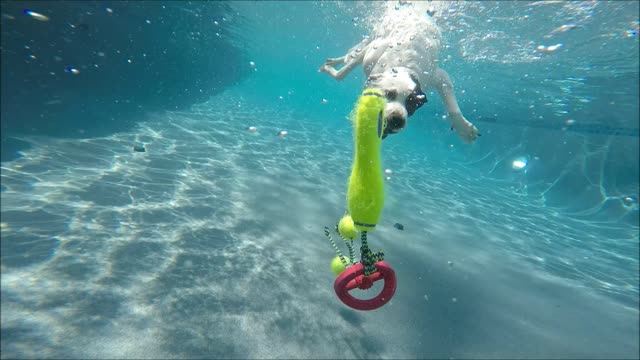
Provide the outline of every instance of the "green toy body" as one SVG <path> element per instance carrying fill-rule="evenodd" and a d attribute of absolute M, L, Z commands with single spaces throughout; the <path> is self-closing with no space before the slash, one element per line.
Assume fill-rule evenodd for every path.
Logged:
<path fill-rule="evenodd" d="M 384 128 L 386 124 L 382 115 L 385 104 L 385 99 L 380 91 L 373 89 L 367 89 L 363 93 L 358 102 L 355 116 L 353 120 L 354 124 L 354 160 L 348 186 L 347 201 L 350 214 L 358 231 L 370 231 L 374 229 L 380 217 L 384 202 L 384 184 L 380 156 L 380 150 Z"/>

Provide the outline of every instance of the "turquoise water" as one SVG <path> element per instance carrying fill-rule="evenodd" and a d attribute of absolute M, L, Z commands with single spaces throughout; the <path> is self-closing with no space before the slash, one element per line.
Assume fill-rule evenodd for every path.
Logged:
<path fill-rule="evenodd" d="M 352 130 L 346 119 L 362 89 L 364 76 L 359 68 L 341 83 L 316 71 L 327 57 L 341 56 L 362 38 L 386 7 L 423 6 L 390 2 L 292 2 L 158 3 L 86 3 L 82 9 L 31 9 L 50 16 L 45 23 L 3 3 L 3 100 L 1 348 L 5 358 L 638 358 L 639 211 L 638 206 L 638 2 L 433 2 L 442 35 L 441 66 L 451 74 L 462 112 L 483 134 L 473 145 L 463 144 L 442 119 L 444 112 L 437 93 L 410 119 L 406 129 L 382 142 L 382 165 L 394 172 L 385 184 L 385 207 L 378 227 L 368 235 L 371 248 L 385 250 L 385 260 L 395 269 L 398 285 L 393 301 L 373 312 L 352 311 L 336 298 L 329 263 L 335 254 L 321 231 L 342 217 L 352 153 Z M 91 44 L 120 39 L 100 26 L 104 16 L 119 18 L 122 33 L 151 25 L 146 42 L 133 41 L 127 49 L 138 58 L 150 48 L 194 49 L 188 57 L 157 61 L 119 78 L 83 69 L 72 80 L 47 88 L 46 99 L 36 98 L 19 79 L 37 71 L 28 66 L 16 73 L 10 61 L 36 62 L 13 56 L 9 42 L 29 37 L 19 26 L 89 24 Z M 115 46 L 100 65 L 116 74 L 130 63 L 114 55 L 126 48 Z M 143 109 L 130 111 L 111 104 L 118 88 Z M 180 23 L 170 28 L 185 34 L 202 32 L 195 45 L 184 38 L 165 39 L 173 15 Z M 64 11 L 85 13 L 82 22 L 54 21 Z M 114 122 L 97 121 L 101 113 L 116 114 Z M 165 92 L 158 92 L 164 74 L 171 74 Z M 542 55 L 537 46 L 563 45 Z M 38 120 L 40 110 L 58 122 Z M 567 31 L 553 30 L 567 24 L 576 25 Z M 105 94 L 91 93 L 98 83 Z M 135 145 L 145 146 L 145 152 L 132 151 Z M 47 64 L 34 67 L 47 74 Z M 42 102 L 61 101 L 37 108 Z"/>

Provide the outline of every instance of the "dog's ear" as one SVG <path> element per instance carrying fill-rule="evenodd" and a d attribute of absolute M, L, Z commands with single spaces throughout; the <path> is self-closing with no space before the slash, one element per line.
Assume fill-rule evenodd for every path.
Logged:
<path fill-rule="evenodd" d="M 425 93 L 422 91 L 421 86 L 417 78 L 414 74 L 410 74 L 410 78 L 416 85 L 412 92 L 409 95 L 405 101 L 405 107 L 407 111 L 409 116 L 412 116 L 414 112 L 425 104 L 428 100 Z"/>
<path fill-rule="evenodd" d="M 425 104 L 428 100 L 426 96 L 422 91 L 418 92 L 414 91 L 409 95 L 405 101 L 405 109 L 407 110 L 408 116 L 412 116 L 414 112 Z"/>
<path fill-rule="evenodd" d="M 414 87 L 413 91 L 417 93 L 422 93 L 421 86 L 421 85 L 416 75 L 412 73 L 410 73 L 409 76 L 416 86 Z"/>

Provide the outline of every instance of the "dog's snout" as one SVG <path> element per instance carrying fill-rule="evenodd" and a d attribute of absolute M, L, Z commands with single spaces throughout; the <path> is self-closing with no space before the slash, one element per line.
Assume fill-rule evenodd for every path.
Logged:
<path fill-rule="evenodd" d="M 387 121 L 387 128 L 390 132 L 394 133 L 398 132 L 404 128 L 406 123 L 406 119 L 403 117 L 399 115 L 395 115 L 390 117 Z"/>

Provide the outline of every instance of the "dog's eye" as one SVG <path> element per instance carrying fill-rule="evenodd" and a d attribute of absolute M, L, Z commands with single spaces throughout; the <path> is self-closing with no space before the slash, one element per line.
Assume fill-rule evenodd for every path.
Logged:
<path fill-rule="evenodd" d="M 389 100 L 394 100 L 396 99 L 398 94 L 396 90 L 386 90 L 385 93 L 385 97 Z"/>

